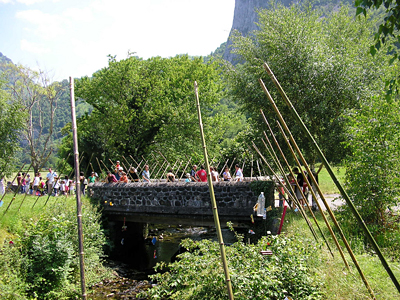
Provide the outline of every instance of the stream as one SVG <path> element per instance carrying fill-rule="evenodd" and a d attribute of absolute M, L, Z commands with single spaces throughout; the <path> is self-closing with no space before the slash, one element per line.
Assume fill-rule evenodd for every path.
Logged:
<path fill-rule="evenodd" d="M 147 275 L 154 274 L 154 267 L 157 263 L 162 261 L 167 262 L 171 262 L 171 258 L 176 254 L 179 249 L 180 240 L 187 238 L 195 240 L 209 239 L 217 242 L 217 236 L 215 228 L 199 227 L 165 226 L 166 225 L 153 226 L 149 227 L 149 237 L 146 241 L 146 252 L 147 258 L 142 257 L 138 257 L 137 260 L 147 259 L 148 263 L 144 271 L 140 271 L 133 269 L 127 264 L 113 260 L 106 260 L 106 266 L 112 268 L 115 278 L 103 280 L 90 288 L 91 292 L 90 299 L 100 300 L 101 299 L 143 299 L 136 296 L 139 292 L 152 287 L 152 283 Z M 236 242 L 235 236 L 229 229 L 225 228 L 222 232 L 224 243 L 228 244 Z M 154 245 L 153 243 L 153 237 L 157 237 Z"/>

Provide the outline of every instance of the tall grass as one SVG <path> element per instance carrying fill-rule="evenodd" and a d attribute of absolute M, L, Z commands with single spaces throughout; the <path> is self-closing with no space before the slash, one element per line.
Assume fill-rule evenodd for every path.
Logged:
<path fill-rule="evenodd" d="M 0 209 L 0 299 L 73 299 L 78 298 L 80 288 L 79 277 L 79 263 L 76 215 L 76 202 L 74 197 L 68 197 L 63 196 L 55 197 L 23 195 L 19 194 L 13 199 L 13 194 L 6 194 L 3 205 Z M 86 284 L 91 285 L 108 276 L 112 277 L 111 272 L 102 266 L 103 252 L 103 247 L 106 241 L 100 222 L 100 214 L 87 198 L 82 197 L 82 218 L 84 237 Z"/>
<path fill-rule="evenodd" d="M 319 185 L 321 189 L 324 194 L 332 194 L 339 193 L 339 191 L 333 181 L 325 167 L 323 167 L 318 175 Z M 341 184 L 343 184 L 344 180 L 345 171 L 345 167 L 341 166 L 337 167 L 332 168 L 335 175 Z M 320 167 L 318 166 L 315 168 L 317 169 Z"/>
<path fill-rule="evenodd" d="M 334 243 L 323 221 L 322 217 L 318 212 L 317 219 L 334 254 L 334 258 L 332 258 L 321 238 L 321 249 L 313 259 L 311 271 L 319 275 L 324 283 L 322 287 L 326 299 L 370 299 L 369 294 L 345 248 L 342 246 L 343 251 L 347 260 L 351 267 L 351 272 L 348 272 Z M 374 292 L 377 299 L 399 299 L 400 295 L 381 264 L 378 257 L 369 252 L 367 253 L 363 248 L 363 244 L 356 241 L 348 240 L 352 248 L 356 247 L 355 256 L 369 283 Z M 298 214 L 292 213 L 290 210 L 286 218 L 283 234 L 297 239 L 299 243 L 312 237 L 310 231 L 303 218 Z M 396 278 L 400 278 L 400 261 L 392 260 L 390 264 Z M 343 245 L 339 236 L 337 235 L 340 244 Z"/>

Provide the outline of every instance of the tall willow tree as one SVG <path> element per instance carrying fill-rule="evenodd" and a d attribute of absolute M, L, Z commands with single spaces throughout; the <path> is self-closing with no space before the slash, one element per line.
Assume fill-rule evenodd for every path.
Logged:
<path fill-rule="evenodd" d="M 0 81 L 0 177 L 2 177 L 14 169 L 15 158 L 16 154 L 19 149 L 20 134 L 21 134 L 24 124 L 24 116 L 23 107 L 20 103 L 11 101 L 12 97 L 6 90 L 2 90 L 4 84 Z"/>
<path fill-rule="evenodd" d="M 108 67 L 94 73 L 92 77 L 84 77 L 76 82 L 76 96 L 93 106 L 93 112 L 78 119 L 79 146 L 81 150 L 99 157 L 116 159 L 122 157 L 148 155 L 152 150 L 162 151 L 171 161 L 179 155 L 200 156 L 202 152 L 194 96 L 194 80 L 198 81 L 205 128 L 210 152 L 218 152 L 218 142 L 226 129 L 221 128 L 222 116 L 218 115 L 213 115 L 212 110 L 218 103 L 221 98 L 221 80 L 216 64 L 212 63 L 205 64 L 202 58 L 190 58 L 186 56 L 178 56 L 171 58 L 155 57 L 147 60 L 131 57 L 118 61 L 114 57 L 110 58 Z M 64 140 L 63 152 L 70 151 L 71 147 L 68 137 Z"/>
<path fill-rule="evenodd" d="M 10 63 L 5 66 L 5 70 L 3 75 L 7 81 L 5 86 L 11 97 L 11 101 L 20 107 L 21 115 L 25 115 L 25 122 L 20 131 L 21 133 L 20 139 L 25 152 L 29 156 L 34 172 L 37 172 L 47 162 L 55 147 L 54 142 L 54 131 L 57 106 L 63 88 L 61 84 L 57 82 L 52 82 L 46 73 L 42 71 L 35 71 L 23 66 Z"/>
<path fill-rule="evenodd" d="M 258 79 L 262 78 L 276 102 L 304 153 L 311 163 L 316 161 L 317 156 L 309 142 L 293 119 L 288 109 L 262 66 L 264 62 L 268 63 L 301 117 L 328 158 L 337 162 L 343 159 L 345 152 L 341 144 L 345 139 L 343 117 L 350 108 L 358 107 L 362 101 L 377 93 L 382 89 L 382 80 L 385 70 L 382 52 L 373 57 L 369 56 L 369 47 L 373 38 L 371 34 L 371 24 L 366 20 L 356 20 L 350 16 L 346 7 L 327 15 L 319 11 L 298 5 L 286 7 L 276 3 L 271 9 L 259 11 L 259 30 L 253 32 L 251 36 L 244 37 L 237 33 L 234 38 L 233 51 L 241 57 L 243 63 L 234 67 L 228 64 L 225 73 L 228 80 L 231 96 L 242 105 L 243 109 L 252 116 L 256 128 L 266 128 L 260 116 L 260 107 L 263 111 L 278 133 L 275 123 L 276 117 L 268 100 L 261 89 Z M 281 145 L 286 145 L 282 140 Z"/>

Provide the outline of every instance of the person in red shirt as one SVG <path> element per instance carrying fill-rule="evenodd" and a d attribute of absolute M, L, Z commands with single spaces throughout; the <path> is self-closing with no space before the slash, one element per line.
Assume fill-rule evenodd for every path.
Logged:
<path fill-rule="evenodd" d="M 200 169 L 196 174 L 200 179 L 200 182 L 207 182 L 207 174 L 205 170 L 203 164 Z"/>
<path fill-rule="evenodd" d="M 118 181 L 115 176 L 116 175 L 112 174 L 109 170 L 108 172 L 107 177 L 107 182 L 110 183 L 118 182 Z"/>
<path fill-rule="evenodd" d="M 121 176 L 119 182 L 129 183 L 128 182 L 128 178 L 125 172 L 121 172 Z"/>

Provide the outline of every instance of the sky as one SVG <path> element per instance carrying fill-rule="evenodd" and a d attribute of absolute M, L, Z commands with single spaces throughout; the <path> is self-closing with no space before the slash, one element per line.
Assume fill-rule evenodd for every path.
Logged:
<path fill-rule="evenodd" d="M 108 55 L 116 56 L 117 60 L 126 58 L 130 52 L 144 59 L 156 56 L 169 57 L 179 54 L 188 54 L 193 56 L 208 55 L 227 39 L 232 25 L 235 0 L 204 0 L 200 1 L 188 0 L 0 0 L 0 52 L 15 62 L 31 68 L 45 70 L 51 78 L 57 81 L 74 77 L 90 76 L 96 71 L 108 65 Z"/>

